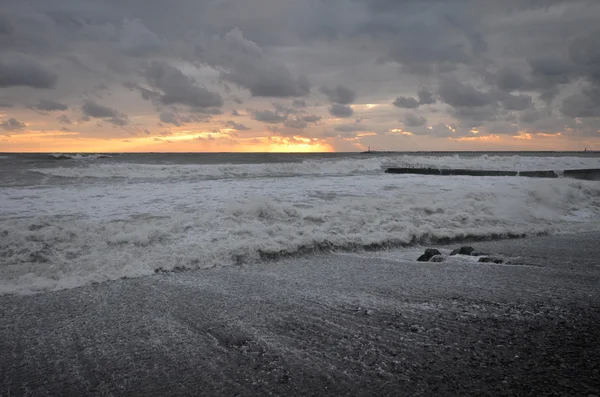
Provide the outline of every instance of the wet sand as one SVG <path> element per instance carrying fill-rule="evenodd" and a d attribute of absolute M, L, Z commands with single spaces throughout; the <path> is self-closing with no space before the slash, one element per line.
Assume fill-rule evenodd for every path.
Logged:
<path fill-rule="evenodd" d="M 503 255 L 514 264 L 483 264 L 464 258 L 442 263 L 419 263 L 414 261 L 422 251 L 421 247 L 389 251 L 319 255 L 253 265 L 157 275 L 32 296 L 0 296 L 0 396 L 101 395 L 180 396 L 189 395 L 440 395 L 462 396 L 467 395 L 600 396 L 600 233 L 472 243 L 477 250 Z M 445 252 L 461 244 L 439 247 Z"/>

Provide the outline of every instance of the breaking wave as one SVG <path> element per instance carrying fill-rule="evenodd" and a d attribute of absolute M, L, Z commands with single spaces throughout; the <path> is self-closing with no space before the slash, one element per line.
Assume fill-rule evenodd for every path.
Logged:
<path fill-rule="evenodd" d="M 121 163 L 104 163 L 89 165 L 82 167 L 66 167 L 31 170 L 41 174 L 69 178 L 117 178 L 140 179 L 171 179 L 175 178 L 188 179 L 211 179 L 234 178 L 267 177 L 284 177 L 306 175 L 334 175 L 338 176 L 382 172 L 382 162 L 379 158 L 361 160 L 352 159 L 336 160 L 308 160 L 298 163 L 269 163 L 247 164 L 208 164 L 198 165 L 194 164 L 180 165 Z"/>
<path fill-rule="evenodd" d="M 50 159 L 61 160 L 92 160 L 101 159 L 112 158 L 112 156 L 104 154 L 68 154 L 58 153 L 54 153 L 49 155 Z"/>
<path fill-rule="evenodd" d="M 445 156 L 405 156 L 349 158 L 318 160 L 305 160 L 301 162 L 238 164 L 144 164 L 121 162 L 84 163 L 77 167 L 41 168 L 30 170 L 44 175 L 65 178 L 90 178 L 94 179 L 107 178 L 150 179 L 215 179 L 301 176 L 305 175 L 324 176 L 362 175 L 380 173 L 384 168 L 392 167 L 455 168 L 524 171 L 550 170 L 560 172 L 568 169 L 589 168 L 600 168 L 600 158 L 562 157 L 491 156 L 485 155 L 475 157 Z M 80 159 L 87 159 L 98 155 L 91 155 Z"/>
<path fill-rule="evenodd" d="M 97 217 L 73 214 L 7 218 L 0 225 L 0 257 L 4 265 L 0 267 L 0 293 L 31 293 L 69 288 L 126 277 L 150 275 L 157 271 L 203 268 L 244 263 L 321 250 L 395 246 L 435 240 L 494 237 L 591 230 L 600 228 L 600 185 L 590 182 L 567 180 L 537 180 L 501 186 L 495 180 L 473 187 L 463 181 L 456 185 L 422 184 L 421 179 L 409 178 L 401 184 L 394 185 L 386 178 L 381 186 L 391 193 L 386 196 L 345 197 L 334 200 L 304 201 L 297 203 L 265 197 L 250 197 L 208 208 L 173 208 L 169 211 L 129 212 L 118 218 Z"/>

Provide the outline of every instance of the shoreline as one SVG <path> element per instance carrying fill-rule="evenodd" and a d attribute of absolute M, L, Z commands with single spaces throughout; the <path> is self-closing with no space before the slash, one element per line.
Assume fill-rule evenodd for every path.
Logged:
<path fill-rule="evenodd" d="M 67 290 L 24 296 L 1 296 L 0 357 L 0 395 L 188 395 L 192 394 L 217 395 L 579 395 L 600 394 L 600 275 L 600 233 L 557 235 L 474 242 L 474 248 L 512 258 L 514 264 L 481 264 L 466 259 L 440 263 L 415 262 L 423 247 L 313 255 L 245 266 L 234 266 L 119 280 Z M 432 245 L 446 252 L 460 244 Z"/>

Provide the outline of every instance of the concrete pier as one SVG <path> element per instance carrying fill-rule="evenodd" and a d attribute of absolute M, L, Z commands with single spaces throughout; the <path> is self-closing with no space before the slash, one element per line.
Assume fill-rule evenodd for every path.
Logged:
<path fill-rule="evenodd" d="M 438 175 L 484 176 L 518 176 L 544 178 L 551 178 L 566 177 L 587 180 L 600 180 L 600 169 L 582 169 L 558 171 L 547 170 L 543 171 L 513 171 L 491 170 L 455 169 L 419 168 L 413 168 L 407 167 L 399 168 L 393 167 L 386 169 L 385 173 L 403 174 Z"/>

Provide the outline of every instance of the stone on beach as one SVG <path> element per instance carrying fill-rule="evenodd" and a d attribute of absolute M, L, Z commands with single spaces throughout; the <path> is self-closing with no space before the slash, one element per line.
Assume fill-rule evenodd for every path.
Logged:
<path fill-rule="evenodd" d="M 473 247 L 468 246 L 464 246 L 453 250 L 450 254 L 451 256 L 459 254 L 462 255 L 470 255 L 475 251 Z"/>
<path fill-rule="evenodd" d="M 424 262 L 430 261 L 433 257 L 437 256 L 441 256 L 441 252 L 436 249 L 426 249 L 424 254 L 420 256 L 417 260 L 417 261 Z"/>
<path fill-rule="evenodd" d="M 483 258 L 479 258 L 478 262 L 481 263 L 490 263 L 501 264 L 505 262 L 502 259 L 489 257 L 481 257 Z"/>

